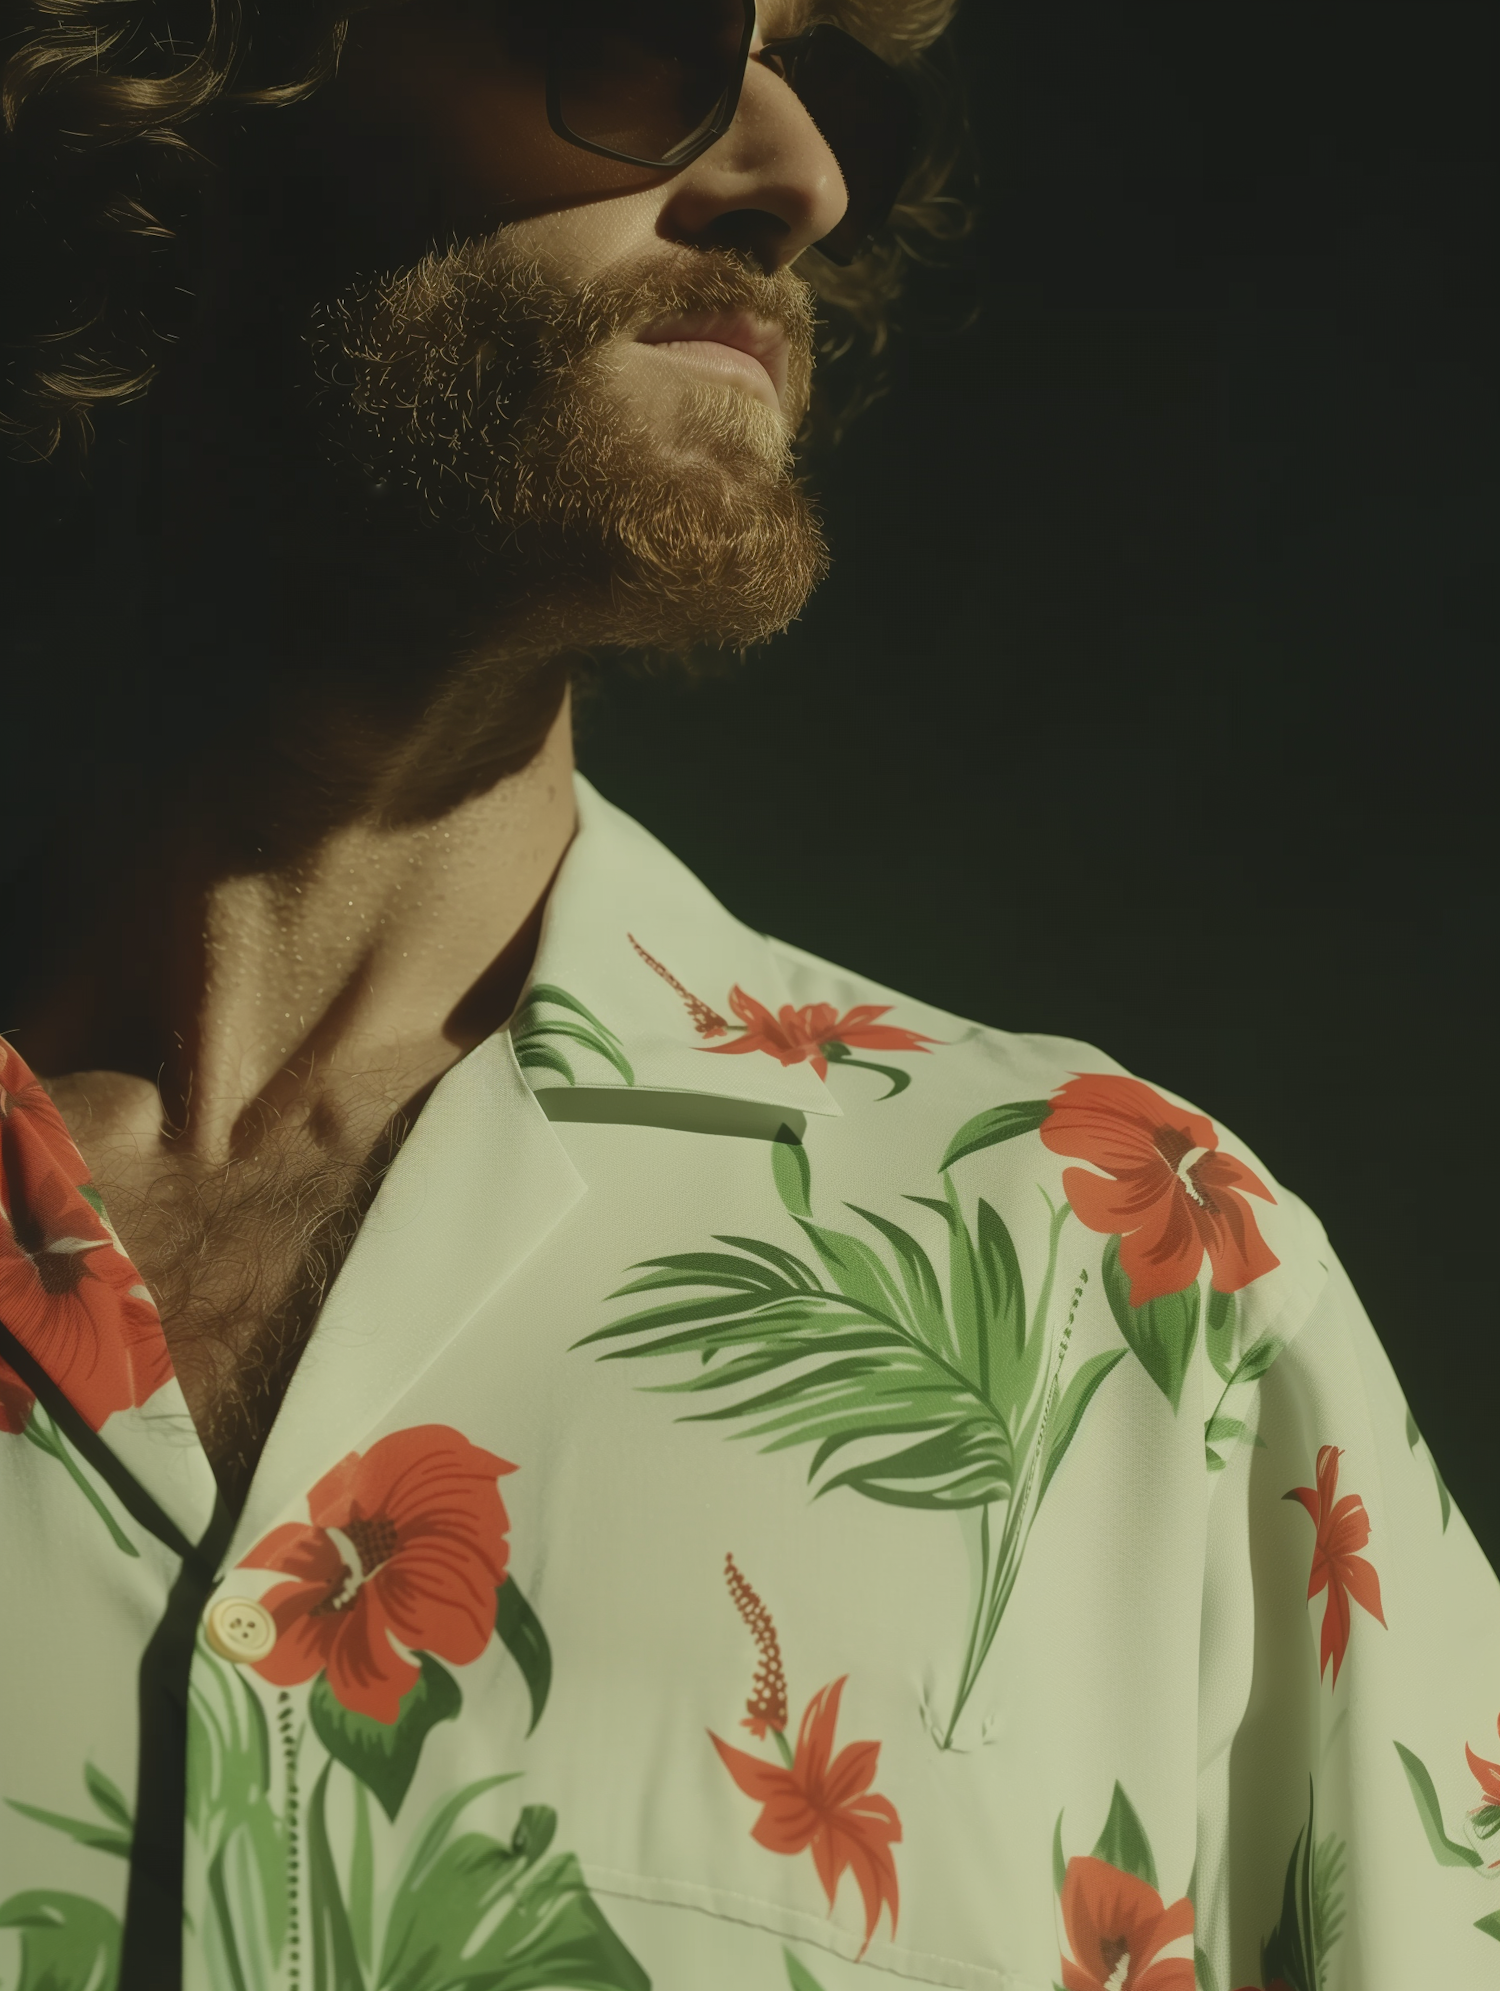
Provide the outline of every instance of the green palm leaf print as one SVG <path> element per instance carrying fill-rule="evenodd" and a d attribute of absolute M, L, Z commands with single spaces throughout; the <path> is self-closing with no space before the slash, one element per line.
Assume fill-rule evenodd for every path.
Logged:
<path fill-rule="evenodd" d="M 1003 1218 L 981 1198 L 971 1227 L 948 1174 L 940 1197 L 908 1197 L 940 1218 L 947 1233 L 947 1287 L 924 1247 L 904 1226 L 876 1212 L 848 1205 L 872 1237 L 820 1224 L 812 1217 L 810 1164 L 803 1148 L 781 1145 L 771 1151 L 778 1193 L 816 1262 L 768 1240 L 725 1234 L 713 1238 L 721 1250 L 678 1253 L 640 1262 L 612 1300 L 671 1293 L 582 1338 L 606 1360 L 683 1357 L 695 1363 L 690 1374 L 654 1388 L 710 1405 L 684 1413 L 684 1421 L 731 1424 L 737 1437 L 759 1439 L 766 1454 L 804 1448 L 817 1498 L 843 1488 L 877 1502 L 930 1511 L 980 1510 L 984 1580 L 946 1740 L 971 1692 L 999 1626 L 1035 1514 L 1096 1390 L 1127 1350 L 1109 1350 L 1078 1366 L 1066 1389 L 1060 1387 L 1072 1322 L 1057 1336 L 1049 1326 L 1060 1236 L 1070 1211 L 1049 1206 L 1048 1260 L 1031 1313 L 1017 1251 Z M 990 1509 L 1003 1503 L 1006 1519 L 997 1541 L 991 1542 Z"/>

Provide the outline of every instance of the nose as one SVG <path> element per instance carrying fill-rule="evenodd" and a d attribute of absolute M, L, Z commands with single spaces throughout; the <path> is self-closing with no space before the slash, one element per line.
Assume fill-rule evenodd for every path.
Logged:
<path fill-rule="evenodd" d="M 725 135 L 668 184 L 658 230 L 687 245 L 747 250 L 768 275 L 789 265 L 837 225 L 847 208 L 847 194 L 836 158 L 806 109 L 784 79 L 767 64 L 752 56 L 734 121 Z"/>

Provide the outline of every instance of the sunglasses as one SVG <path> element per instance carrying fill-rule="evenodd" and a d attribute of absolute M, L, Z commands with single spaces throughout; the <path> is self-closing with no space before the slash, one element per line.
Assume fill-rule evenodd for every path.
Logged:
<path fill-rule="evenodd" d="M 680 170 L 726 134 L 736 114 L 756 28 L 756 0 L 549 0 L 542 34 L 549 121 L 556 134 L 574 146 L 629 164 L 661 170 Z M 858 41 L 831 25 L 818 25 L 794 38 L 765 45 L 758 58 L 790 85 L 824 138 L 839 165 L 849 202 L 841 223 L 815 246 L 832 261 L 845 266 L 858 256 L 888 219 L 910 168 L 917 139 L 917 99 L 908 79 Z"/>

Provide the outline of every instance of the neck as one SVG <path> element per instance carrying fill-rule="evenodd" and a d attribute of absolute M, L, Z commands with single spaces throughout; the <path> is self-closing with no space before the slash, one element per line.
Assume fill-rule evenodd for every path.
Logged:
<path fill-rule="evenodd" d="M 131 1152 L 133 1168 L 158 1160 L 214 1166 L 248 1155 L 273 1125 L 285 1133 L 304 1122 L 316 1141 L 320 1124 L 341 1149 L 369 1149 L 390 1117 L 419 1097 L 463 1052 L 506 1021 L 530 965 L 547 889 L 574 830 L 569 708 L 567 699 L 528 763 L 439 812 L 390 822 L 387 815 L 359 815 L 307 840 L 275 867 L 208 877 L 194 870 L 192 835 L 173 839 L 188 855 L 134 897 L 130 934 L 103 925 L 63 973 L 35 994 L 16 1034 L 21 1052 L 47 1077 L 90 1166 L 113 1174 Z M 123 983 L 119 962 L 143 957 L 167 964 L 132 988 Z"/>

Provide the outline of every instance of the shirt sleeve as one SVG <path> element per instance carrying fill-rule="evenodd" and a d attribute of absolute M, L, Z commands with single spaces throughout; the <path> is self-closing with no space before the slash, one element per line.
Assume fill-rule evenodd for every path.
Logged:
<path fill-rule="evenodd" d="M 1341 1265 L 1323 1245 L 1324 1281 L 1305 1320 L 1261 1381 L 1257 1436 L 1239 1444 L 1218 1478 L 1209 1514 L 1200 1664 L 1200 1810 L 1197 1878 L 1198 1981 L 1210 1991 L 1404 1991 L 1429 1983 L 1457 1991 L 1500 1983 L 1500 1645 L 1500 1584 L 1445 1488 L 1373 1329 Z"/>

